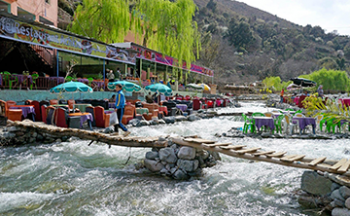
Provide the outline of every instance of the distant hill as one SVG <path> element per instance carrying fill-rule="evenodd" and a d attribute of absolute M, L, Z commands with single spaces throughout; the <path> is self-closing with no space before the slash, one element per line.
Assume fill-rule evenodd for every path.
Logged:
<path fill-rule="evenodd" d="M 307 74 L 324 67 L 330 69 L 336 69 L 350 71 L 349 65 L 350 55 L 350 37 L 337 35 L 336 32 L 326 34 L 324 30 L 320 27 L 311 25 L 303 26 L 296 24 L 241 2 L 229 0 L 194 0 L 198 7 L 195 19 L 203 35 L 201 57 L 198 62 L 214 69 L 216 73 L 216 80 L 220 83 L 247 83 L 262 79 L 268 76 L 280 76 L 284 80 L 303 74 Z"/>

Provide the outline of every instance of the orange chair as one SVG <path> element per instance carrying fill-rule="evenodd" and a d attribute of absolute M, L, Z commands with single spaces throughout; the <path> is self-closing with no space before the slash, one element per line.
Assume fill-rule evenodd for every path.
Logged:
<path fill-rule="evenodd" d="M 39 101 L 34 101 L 36 100 L 32 101 L 31 101 L 30 105 L 34 105 L 35 113 L 35 121 L 42 121 L 42 116 L 40 106 Z"/>
<path fill-rule="evenodd" d="M 72 99 L 67 101 L 68 103 L 69 109 L 73 109 L 73 108 L 75 104 L 75 100 Z M 82 112 L 84 112 L 83 110 Z"/>
<path fill-rule="evenodd" d="M 46 125 L 47 123 L 47 112 L 46 105 L 42 105 L 41 108 L 41 114 L 42 120 Z"/>
<path fill-rule="evenodd" d="M 109 125 L 110 119 L 111 114 L 105 114 L 104 112 L 104 108 L 101 106 L 96 106 L 98 107 L 94 107 L 94 114 L 96 126 L 97 127 L 105 128 L 111 126 Z"/>
<path fill-rule="evenodd" d="M 59 101 L 54 99 L 53 99 L 49 101 L 50 103 L 50 105 L 58 105 L 59 103 Z"/>
<path fill-rule="evenodd" d="M 10 110 L 9 110 L 7 114 L 7 118 L 12 121 L 21 121 L 22 119 L 22 110 L 20 109 L 12 109 Z"/>
<path fill-rule="evenodd" d="M 143 115 L 145 119 L 149 121 L 150 120 L 155 116 L 158 117 L 159 112 L 158 108 L 158 104 L 154 103 L 150 104 L 147 103 L 143 103 L 143 107 L 146 108 L 148 108 L 149 112 L 148 114 L 144 113 Z"/>
<path fill-rule="evenodd" d="M 5 110 L 6 102 L 2 100 L 0 100 L 0 114 L 1 116 L 5 116 L 6 114 Z"/>
<path fill-rule="evenodd" d="M 10 109 L 9 108 L 14 105 L 16 105 L 16 102 L 14 101 L 8 100 L 10 101 L 6 101 L 5 106 L 5 116 L 8 116 L 8 113 Z"/>
<path fill-rule="evenodd" d="M 61 127 L 68 128 L 67 121 L 67 117 L 68 117 L 66 112 L 67 111 L 61 108 L 57 108 L 55 111 L 55 120 L 56 126 Z"/>
<path fill-rule="evenodd" d="M 124 109 L 124 112 L 122 120 L 122 124 L 127 125 L 125 124 L 129 124 L 127 123 L 134 118 L 135 110 L 135 106 L 133 105 L 126 105 Z"/>

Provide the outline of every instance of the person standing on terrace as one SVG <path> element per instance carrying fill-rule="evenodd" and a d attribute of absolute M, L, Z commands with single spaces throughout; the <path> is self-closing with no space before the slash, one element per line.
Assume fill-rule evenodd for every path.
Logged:
<path fill-rule="evenodd" d="M 321 84 L 318 88 L 317 93 L 318 91 L 318 97 L 321 97 L 323 99 L 324 94 L 323 87 Z"/>
<path fill-rule="evenodd" d="M 118 133 L 118 127 L 119 127 L 125 132 L 124 135 L 124 136 L 128 136 L 130 133 L 127 129 L 122 123 L 122 120 L 124 112 L 124 107 L 126 102 L 124 94 L 122 90 L 122 86 L 119 84 L 117 84 L 116 87 L 117 94 L 116 95 L 116 101 L 115 105 L 117 114 L 117 119 L 118 117 L 119 124 L 114 125 L 115 133 Z"/>
<path fill-rule="evenodd" d="M 283 88 L 280 95 L 280 102 L 282 105 L 283 101 L 284 93 L 284 88 Z"/>

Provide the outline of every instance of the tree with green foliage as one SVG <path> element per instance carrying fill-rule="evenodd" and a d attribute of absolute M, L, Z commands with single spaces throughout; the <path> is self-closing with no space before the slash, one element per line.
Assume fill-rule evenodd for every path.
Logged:
<path fill-rule="evenodd" d="M 198 54 L 200 49 L 200 35 L 197 30 L 197 23 L 192 20 L 195 14 L 196 6 L 192 0 L 177 0 L 173 1 L 167 0 L 133 0 L 83 0 L 81 5 L 78 6 L 75 12 L 74 20 L 69 30 L 73 32 L 97 39 L 107 43 L 124 42 L 124 38 L 130 30 L 134 32 L 138 39 L 143 39 L 142 45 L 174 57 L 178 59 L 181 65 L 182 60 L 186 61 L 188 66 L 196 59 L 193 51 L 194 46 Z"/>
<path fill-rule="evenodd" d="M 343 91 L 343 92 L 348 90 L 350 86 L 350 80 L 347 75 L 348 74 L 344 71 L 334 70 L 328 70 L 325 68 L 307 75 L 303 75 L 299 77 L 309 79 L 313 81 L 314 81 L 319 85 L 323 85 L 323 88 L 325 91 L 330 90 Z"/>
<path fill-rule="evenodd" d="M 225 39 L 226 37 L 232 46 L 233 45 L 239 50 L 245 51 L 248 47 L 248 46 L 254 42 L 254 39 L 253 34 L 250 28 L 250 25 L 243 20 L 239 21 L 241 22 L 236 22 L 236 20 L 235 19 L 231 19 L 228 29 L 225 35 Z"/>
<path fill-rule="evenodd" d="M 273 76 L 269 77 L 266 77 L 262 82 L 264 85 L 265 86 L 264 89 L 270 89 L 276 91 L 281 91 L 282 89 L 286 89 L 288 85 L 289 85 L 293 82 L 291 81 L 286 82 L 284 81 L 282 82 L 280 77 L 278 76 L 275 77 Z"/>

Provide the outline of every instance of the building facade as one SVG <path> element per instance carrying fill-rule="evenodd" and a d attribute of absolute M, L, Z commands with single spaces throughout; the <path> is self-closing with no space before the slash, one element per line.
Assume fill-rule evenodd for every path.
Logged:
<path fill-rule="evenodd" d="M 9 13 L 19 17 L 23 19 L 40 22 L 45 24 L 57 26 L 58 22 L 58 0 L 0 0 L 0 11 Z"/>

